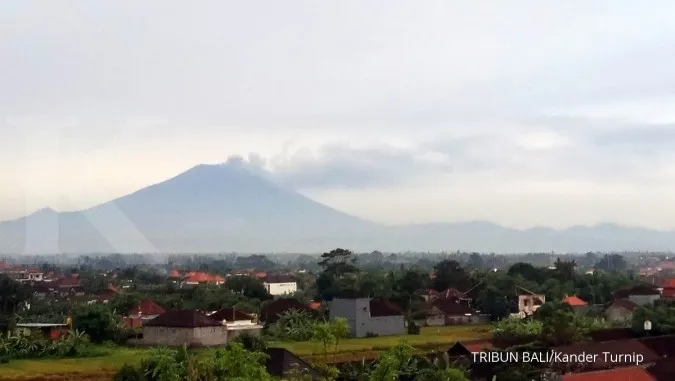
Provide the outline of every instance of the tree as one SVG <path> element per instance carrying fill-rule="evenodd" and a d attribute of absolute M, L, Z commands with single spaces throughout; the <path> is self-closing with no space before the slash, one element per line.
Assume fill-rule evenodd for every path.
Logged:
<path fill-rule="evenodd" d="M 357 271 L 356 262 L 356 258 L 350 250 L 338 248 L 321 255 L 321 261 L 317 264 L 324 270 L 322 271 L 329 274 L 335 278 L 340 278 L 349 273 L 353 273 Z"/>
<path fill-rule="evenodd" d="M 261 301 L 271 299 L 271 295 L 269 294 L 262 281 L 256 278 L 249 276 L 234 276 L 227 278 L 224 286 L 231 291 L 241 293 L 244 297 L 257 299 Z"/>
<path fill-rule="evenodd" d="M 20 306 L 29 299 L 30 294 L 26 286 L 13 280 L 5 275 L 0 275 L 0 333 L 10 330 L 15 321 L 15 314 L 20 311 Z"/>
<path fill-rule="evenodd" d="M 80 307 L 73 315 L 73 328 L 79 331 L 85 332 L 90 338 L 92 342 L 99 343 L 109 340 L 114 340 L 120 329 L 119 317 L 114 315 L 112 310 L 108 306 L 101 304 L 95 304 Z"/>
<path fill-rule="evenodd" d="M 448 260 L 446 259 L 434 266 L 435 273 L 435 277 L 433 281 L 433 288 L 437 291 L 442 291 L 452 287 L 461 290 L 465 290 L 470 288 L 471 282 L 469 276 L 456 260 Z"/>
<path fill-rule="evenodd" d="M 514 264 L 508 269 L 507 274 L 514 277 L 519 275 L 528 280 L 540 283 L 546 279 L 546 275 L 543 269 L 535 267 L 529 263 L 519 262 Z"/>
<path fill-rule="evenodd" d="M 616 254 L 611 254 L 609 255 L 605 255 L 593 266 L 597 270 L 601 270 L 611 272 L 621 272 L 626 270 L 627 264 L 623 256 Z"/>
<path fill-rule="evenodd" d="M 469 258 L 467 265 L 470 269 L 481 269 L 485 267 L 485 263 L 483 258 L 481 254 L 479 253 L 472 253 Z"/>
<path fill-rule="evenodd" d="M 574 277 L 575 273 L 576 262 L 574 260 L 568 261 L 564 261 L 559 258 L 558 257 L 554 265 L 555 267 L 554 274 L 557 278 L 563 282 L 571 281 Z"/>

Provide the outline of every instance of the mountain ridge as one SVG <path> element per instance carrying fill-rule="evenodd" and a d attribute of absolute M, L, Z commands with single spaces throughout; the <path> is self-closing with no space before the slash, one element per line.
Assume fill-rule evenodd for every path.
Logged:
<path fill-rule="evenodd" d="M 526 252 L 575 252 L 641 250 L 666 251 L 675 249 L 675 232 L 605 223 L 588 226 L 578 225 L 563 229 L 540 227 L 521 229 L 506 227 L 487 221 L 445 222 L 387 226 L 353 216 L 315 201 L 293 190 L 281 186 L 240 164 L 198 165 L 173 177 L 123 196 L 80 211 L 60 212 L 45 207 L 24 217 L 0 222 L 0 253 L 15 254 L 88 253 L 116 253 L 321 252 L 334 247 L 349 247 L 359 251 L 470 251 L 503 253 Z"/>

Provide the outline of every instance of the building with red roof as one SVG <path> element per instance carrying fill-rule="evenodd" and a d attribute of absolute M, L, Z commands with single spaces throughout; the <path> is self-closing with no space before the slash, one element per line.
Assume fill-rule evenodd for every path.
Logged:
<path fill-rule="evenodd" d="M 133 328 L 138 328 L 143 327 L 145 323 L 165 313 L 165 309 L 151 299 L 145 299 L 140 302 L 129 310 L 125 319 L 123 319 L 123 323 L 126 327 Z"/>
<path fill-rule="evenodd" d="M 576 296 L 572 295 L 573 296 L 566 296 L 561 302 L 567 304 L 573 308 L 580 308 L 587 307 L 588 303 Z"/>
<path fill-rule="evenodd" d="M 214 275 L 202 272 L 190 272 L 184 282 L 187 285 L 210 284 L 221 285 L 225 283 L 225 278 L 219 275 Z"/>

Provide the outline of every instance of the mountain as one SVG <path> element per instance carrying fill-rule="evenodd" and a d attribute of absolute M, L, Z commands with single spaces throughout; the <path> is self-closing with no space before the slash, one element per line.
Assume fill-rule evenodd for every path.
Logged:
<path fill-rule="evenodd" d="M 262 174 L 235 162 L 221 165 L 200 165 L 164 182 L 144 188 L 134 193 L 86 210 L 74 212 L 59 212 L 46 208 L 20 219 L 0 222 L 0 253 L 16 254 L 31 253 L 189 253 L 246 252 L 321 252 L 337 247 L 348 247 L 358 251 L 382 250 L 387 251 L 439 251 L 524 252 L 539 251 L 576 252 L 626 250 L 675 250 L 675 233 L 605 224 L 591 227 L 575 227 L 564 230 L 537 228 L 525 230 L 510 229 L 486 222 L 476 222 L 398 226 L 383 226 L 351 216 L 316 202 L 292 190 L 279 186 Z"/>

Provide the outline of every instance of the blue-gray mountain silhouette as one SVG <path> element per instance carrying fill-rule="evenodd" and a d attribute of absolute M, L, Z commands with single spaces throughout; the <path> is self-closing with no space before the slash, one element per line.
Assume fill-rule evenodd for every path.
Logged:
<path fill-rule="evenodd" d="M 278 185 L 259 172 L 237 163 L 220 165 L 200 165 L 164 182 L 140 190 L 134 193 L 89 209 L 76 212 L 60 212 L 44 209 L 23 218 L 0 223 L 0 253 L 10 254 L 89 253 L 127 253 L 322 252 L 335 247 L 348 247 L 358 251 L 452 251 L 459 250 L 489 252 L 572 252 L 638 250 L 675 250 L 675 233 L 607 224 L 558 230 L 543 228 L 516 230 L 485 222 L 447 223 L 401 226 L 384 226 L 351 216 L 316 202 L 292 190 Z"/>

